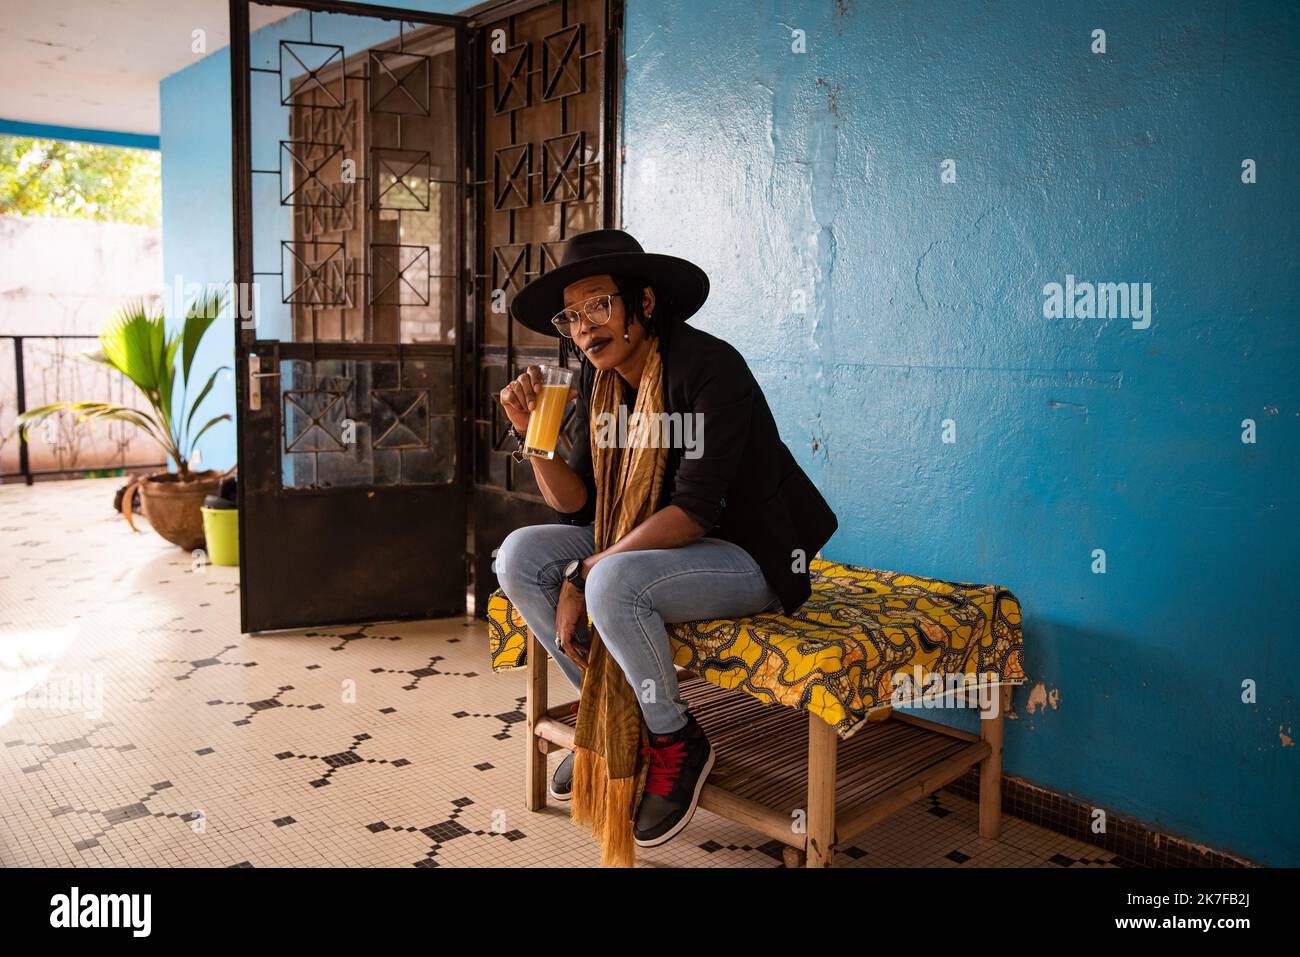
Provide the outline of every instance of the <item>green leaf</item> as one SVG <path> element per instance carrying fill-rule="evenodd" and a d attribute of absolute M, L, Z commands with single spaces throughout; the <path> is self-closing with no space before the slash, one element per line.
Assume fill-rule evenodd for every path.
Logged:
<path fill-rule="evenodd" d="M 182 335 L 184 345 L 182 355 L 182 366 L 183 382 L 188 383 L 193 361 L 200 343 L 209 328 L 225 307 L 227 300 L 227 291 L 223 288 L 210 288 L 206 294 L 198 298 L 188 309 Z"/>
<path fill-rule="evenodd" d="M 107 356 L 102 350 L 93 353 L 84 351 L 80 351 L 74 354 L 77 356 L 106 366 L 117 371 L 117 367 Z"/>
<path fill-rule="evenodd" d="M 27 441 L 27 433 L 53 414 L 75 413 L 74 421 L 78 424 L 106 419 L 125 421 L 142 429 L 146 435 L 168 451 L 174 446 L 164 438 L 165 433 L 160 429 L 158 423 L 146 413 L 140 410 L 114 403 L 90 401 L 67 401 L 50 404 L 29 410 L 18 417 L 19 433 L 22 440 Z"/>
<path fill-rule="evenodd" d="M 163 372 L 162 355 L 165 339 L 165 331 L 161 316 L 150 316 L 142 300 L 136 300 L 121 307 L 100 336 L 101 347 L 109 362 L 133 382 L 154 402 Z"/>
<path fill-rule="evenodd" d="M 37 426 L 51 415 L 66 409 L 72 403 L 64 402 L 58 402 L 30 409 L 17 416 L 15 422 L 17 426 L 20 440 L 27 441 L 27 433 L 33 428 Z"/>
<path fill-rule="evenodd" d="M 204 433 L 212 426 L 221 421 L 228 421 L 232 418 L 229 412 L 215 417 L 207 422 L 194 437 L 190 444 L 192 450 Z"/>
<path fill-rule="evenodd" d="M 176 370 L 175 359 L 181 338 L 177 335 L 167 339 L 163 347 L 162 366 L 166 373 L 160 376 L 158 410 L 168 432 L 178 445 L 181 437 L 174 426 L 173 407 L 173 399 Z"/>
<path fill-rule="evenodd" d="M 199 408 L 213 387 L 217 376 L 221 371 L 229 369 L 229 366 L 222 366 L 214 370 L 201 392 L 191 406 L 190 412 L 185 424 L 186 433 L 188 434 L 194 418 Z"/>
<path fill-rule="evenodd" d="M 76 422 L 92 422 L 101 419 L 108 419 L 128 422 L 139 427 L 145 432 L 147 437 L 151 438 L 169 452 L 173 447 L 172 443 L 164 440 L 163 435 L 156 422 L 138 410 L 127 407 L 115 407 L 113 408 L 104 408 L 86 412 L 76 418 Z"/>

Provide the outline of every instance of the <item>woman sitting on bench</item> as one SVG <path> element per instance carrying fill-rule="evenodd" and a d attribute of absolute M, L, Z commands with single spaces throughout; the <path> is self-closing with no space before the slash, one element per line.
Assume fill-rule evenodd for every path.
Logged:
<path fill-rule="evenodd" d="M 590 824 L 602 843 L 604 864 L 631 865 L 635 846 L 658 846 L 689 824 L 715 755 L 679 693 L 665 622 L 744 617 L 777 607 L 792 613 L 810 596 L 808 563 L 838 526 L 834 514 L 785 446 L 760 388 L 738 350 L 722 340 L 684 324 L 707 298 L 709 282 L 702 269 L 681 258 L 645 253 L 634 238 L 620 230 L 596 230 L 569 240 L 561 264 L 525 286 L 511 302 L 515 318 L 532 330 L 562 337 L 579 361 L 574 443 L 569 459 L 530 457 L 537 484 L 564 524 L 524 527 L 508 535 L 494 565 L 504 592 L 580 694 L 575 746 L 552 777 L 549 794 L 573 802 L 573 820 Z M 504 388 L 498 397 L 518 442 L 542 391 L 542 373 L 535 365 Z"/>

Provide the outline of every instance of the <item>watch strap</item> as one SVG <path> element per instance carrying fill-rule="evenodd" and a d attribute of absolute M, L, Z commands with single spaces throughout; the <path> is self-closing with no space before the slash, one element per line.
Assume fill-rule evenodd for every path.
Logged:
<path fill-rule="evenodd" d="M 585 591 L 585 578 L 582 572 L 583 560 L 579 560 L 572 573 L 567 573 L 564 579 L 580 591 Z"/>

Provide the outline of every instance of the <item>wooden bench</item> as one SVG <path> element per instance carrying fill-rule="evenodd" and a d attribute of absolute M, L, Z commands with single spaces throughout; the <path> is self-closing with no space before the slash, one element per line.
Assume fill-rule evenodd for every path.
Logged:
<path fill-rule="evenodd" d="M 1002 735 L 1012 687 L 1024 682 L 1019 603 L 1007 589 L 909 576 L 818 560 L 813 563 L 813 597 L 794 615 L 767 614 L 734 621 L 694 622 L 669 626 L 683 695 L 717 751 L 715 766 L 701 795 L 700 806 L 783 843 L 787 866 L 830 866 L 836 848 L 895 812 L 979 766 L 979 835 L 992 840 L 1000 833 Z M 494 670 L 527 667 L 526 805 L 530 811 L 546 807 L 548 752 L 574 744 L 575 704 L 548 704 L 547 655 L 500 591 L 489 602 L 488 617 Z M 983 678 L 986 702 L 991 694 L 995 708 L 981 717 L 978 735 L 892 709 L 896 673 L 912 674 L 918 665 L 920 682 Z M 951 703 L 973 703 L 971 687 L 946 694 Z"/>

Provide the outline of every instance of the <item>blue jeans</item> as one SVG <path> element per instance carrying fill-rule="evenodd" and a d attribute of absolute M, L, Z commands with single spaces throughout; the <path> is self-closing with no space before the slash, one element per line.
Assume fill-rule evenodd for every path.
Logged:
<path fill-rule="evenodd" d="M 602 559 L 593 569 L 585 586 L 587 612 L 607 648 L 636 692 L 648 728 L 655 734 L 671 733 L 686 725 L 688 708 L 680 696 L 665 623 L 747 616 L 776 606 L 778 599 L 754 559 L 737 544 L 705 536 L 683 547 L 618 553 Z M 564 567 L 574 559 L 586 558 L 594 552 L 594 528 L 560 524 L 523 527 L 509 534 L 498 551 L 495 567 L 501 586 L 532 632 L 556 661 L 575 688 L 581 689 L 583 671 L 555 647 L 555 616 Z"/>

